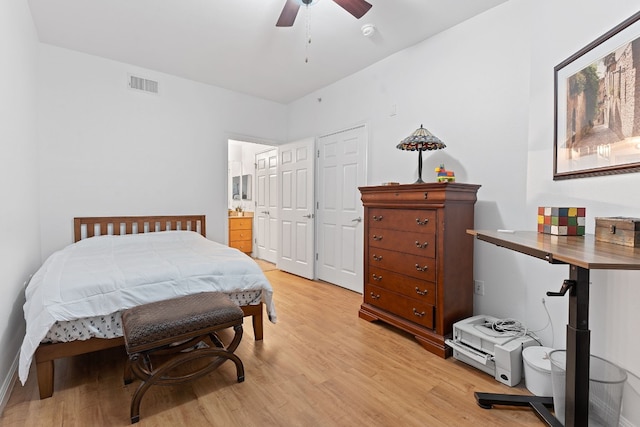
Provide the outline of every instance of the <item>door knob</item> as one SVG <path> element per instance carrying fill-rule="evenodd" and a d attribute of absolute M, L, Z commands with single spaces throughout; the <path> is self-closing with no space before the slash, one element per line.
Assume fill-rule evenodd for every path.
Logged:
<path fill-rule="evenodd" d="M 303 215 L 303 217 L 308 218 L 308 219 L 313 218 L 313 214 L 306 214 L 308 215 Z"/>
<path fill-rule="evenodd" d="M 353 219 L 350 221 L 355 222 L 361 222 L 362 220 L 362 218 L 360 217 Z"/>

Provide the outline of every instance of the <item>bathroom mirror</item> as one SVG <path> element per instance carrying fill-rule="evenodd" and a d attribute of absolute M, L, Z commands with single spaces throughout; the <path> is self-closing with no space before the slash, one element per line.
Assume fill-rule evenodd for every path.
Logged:
<path fill-rule="evenodd" d="M 252 200 L 252 177 L 249 173 L 245 175 L 232 177 L 232 196 L 233 200 Z"/>
<path fill-rule="evenodd" d="M 252 196 L 252 188 L 251 186 L 252 182 L 251 175 L 246 174 L 248 175 L 242 175 L 241 184 L 241 190 L 242 200 L 251 200 Z"/>

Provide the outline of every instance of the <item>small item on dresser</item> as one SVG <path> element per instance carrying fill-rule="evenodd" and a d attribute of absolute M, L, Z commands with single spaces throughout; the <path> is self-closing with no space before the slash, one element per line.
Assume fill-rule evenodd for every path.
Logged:
<path fill-rule="evenodd" d="M 640 247 L 640 218 L 624 217 L 596 217 L 595 240 L 615 244 L 631 247 Z"/>
<path fill-rule="evenodd" d="M 435 172 L 437 173 L 437 181 L 440 182 L 455 182 L 455 174 L 453 171 L 447 170 L 445 169 L 444 164 L 439 165 L 441 166 L 435 168 Z"/>
<path fill-rule="evenodd" d="M 538 207 L 538 217 L 537 226 L 538 232 L 547 234 L 567 236 L 583 236 L 585 233 L 585 226 L 586 208 L 582 207 Z"/>

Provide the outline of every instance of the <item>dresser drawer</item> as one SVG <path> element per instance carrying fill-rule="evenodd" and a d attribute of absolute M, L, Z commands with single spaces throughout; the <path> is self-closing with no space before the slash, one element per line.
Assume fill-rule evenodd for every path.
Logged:
<path fill-rule="evenodd" d="M 368 211 L 370 227 L 382 228 L 402 231 L 426 233 L 435 233 L 436 229 L 436 211 L 425 209 L 406 209 L 402 210 L 398 209 L 372 208 Z"/>
<path fill-rule="evenodd" d="M 230 230 L 229 233 L 229 240 L 231 241 L 246 240 L 251 240 L 252 238 L 252 230 L 250 229 L 248 230 Z"/>
<path fill-rule="evenodd" d="M 371 268 L 382 268 L 388 270 L 392 270 L 398 273 L 410 276 L 418 279 L 435 282 L 436 272 L 436 267 L 435 258 L 421 256 L 392 251 L 384 249 L 370 247 L 368 263 Z"/>
<path fill-rule="evenodd" d="M 370 247 L 380 248 L 409 253 L 421 256 L 435 258 L 436 248 L 436 243 L 435 234 L 431 233 L 419 233 L 384 229 L 370 227 L 368 234 L 368 243 Z"/>
<path fill-rule="evenodd" d="M 416 299 L 432 305 L 436 304 L 436 288 L 435 283 L 417 279 L 391 271 L 373 267 L 369 267 L 367 282 L 372 285 L 392 291 L 402 295 Z"/>
<path fill-rule="evenodd" d="M 399 295 L 385 289 L 370 285 L 365 285 L 364 302 L 373 305 L 390 312 L 410 321 L 421 325 L 428 328 L 433 329 L 434 319 L 434 306 L 421 301 Z"/>

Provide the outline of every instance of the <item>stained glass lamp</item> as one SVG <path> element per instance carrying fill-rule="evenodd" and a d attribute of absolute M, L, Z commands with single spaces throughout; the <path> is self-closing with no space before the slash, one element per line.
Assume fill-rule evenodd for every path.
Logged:
<path fill-rule="evenodd" d="M 399 143 L 396 148 L 409 151 L 418 151 L 419 155 L 418 164 L 418 180 L 414 183 L 423 183 L 422 177 L 422 151 L 431 150 L 444 149 L 446 146 L 440 139 L 431 133 L 421 125 L 419 129 Z"/>

